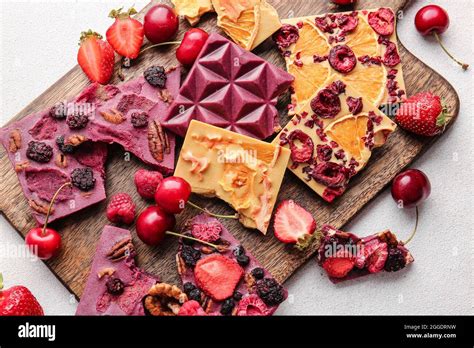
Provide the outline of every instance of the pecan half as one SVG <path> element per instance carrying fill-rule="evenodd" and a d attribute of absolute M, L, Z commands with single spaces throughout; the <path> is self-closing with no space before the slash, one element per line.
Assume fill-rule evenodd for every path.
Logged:
<path fill-rule="evenodd" d="M 8 147 L 10 152 L 13 153 L 17 152 L 21 147 L 22 143 L 21 138 L 21 134 L 19 130 L 18 129 L 14 129 L 16 130 L 11 131 L 9 138 L 9 147 Z"/>
<path fill-rule="evenodd" d="M 37 212 L 41 214 L 46 215 L 48 211 L 49 206 L 47 203 L 39 202 L 33 199 L 30 199 L 28 202 L 31 208 Z M 54 212 L 54 208 L 51 209 L 51 214 L 55 213 Z"/>
<path fill-rule="evenodd" d="M 67 157 L 62 153 L 58 153 L 56 156 L 55 163 L 58 167 L 62 168 L 66 168 L 67 166 Z"/>
<path fill-rule="evenodd" d="M 108 253 L 106 254 L 107 258 L 114 262 L 120 261 L 121 260 L 131 255 L 134 251 L 134 247 L 133 245 L 130 237 L 127 237 L 123 239 L 114 244 Z"/>
<path fill-rule="evenodd" d="M 20 162 L 15 165 L 15 170 L 16 172 L 20 172 L 26 169 L 29 165 L 29 161 L 25 160 L 25 161 Z"/>
<path fill-rule="evenodd" d="M 164 131 L 161 125 L 158 121 L 154 121 L 149 124 L 148 131 L 148 140 L 149 148 L 150 152 L 155 160 L 159 162 L 162 162 L 164 158 L 164 154 L 170 154 L 170 149 L 168 137 Z"/>
<path fill-rule="evenodd" d="M 159 98 L 164 102 L 168 104 L 170 104 L 173 102 L 173 98 L 171 94 L 168 90 L 169 89 L 162 89 L 160 90 L 159 91 Z"/>
<path fill-rule="evenodd" d="M 77 134 L 73 134 L 66 138 L 64 144 L 67 145 L 77 146 L 83 143 L 88 140 L 85 136 Z"/>
<path fill-rule="evenodd" d="M 176 257 L 176 262 L 177 266 L 178 274 L 182 276 L 183 275 L 185 274 L 186 270 L 186 266 L 184 262 L 184 261 L 180 255 L 181 254 L 177 254 Z"/>
<path fill-rule="evenodd" d="M 114 108 L 113 108 L 108 111 L 109 112 L 101 111 L 100 114 L 107 122 L 115 124 L 119 124 L 126 120 L 123 114 L 116 109 Z"/>
<path fill-rule="evenodd" d="M 176 286 L 165 283 L 158 283 L 151 287 L 147 295 L 144 300 L 144 306 L 151 315 L 156 316 L 173 316 L 177 315 L 182 304 L 188 300 L 187 295 Z"/>

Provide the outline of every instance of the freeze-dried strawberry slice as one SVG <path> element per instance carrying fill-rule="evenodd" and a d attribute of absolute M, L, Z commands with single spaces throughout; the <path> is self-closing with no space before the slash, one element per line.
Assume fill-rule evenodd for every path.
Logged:
<path fill-rule="evenodd" d="M 377 273 L 383 269 L 388 256 L 387 243 L 378 243 L 373 246 L 373 250 L 369 250 L 367 260 L 367 268 L 370 273 Z"/>
<path fill-rule="evenodd" d="M 355 257 L 348 252 L 344 250 L 339 250 L 334 256 L 327 258 L 324 262 L 322 266 L 326 271 L 329 276 L 335 278 L 343 278 L 354 268 L 355 262 Z"/>
<path fill-rule="evenodd" d="M 314 143 L 309 135 L 300 130 L 295 130 L 289 134 L 288 139 L 290 147 L 291 153 L 291 158 L 293 162 L 298 163 L 304 163 L 308 161 L 313 157 L 314 147 Z"/>
<path fill-rule="evenodd" d="M 218 301 L 222 301 L 232 296 L 236 287 L 245 272 L 243 270 L 238 263 L 224 256 L 217 254 L 215 254 L 198 261 L 195 267 L 194 273 L 197 285 L 201 289 L 214 300 Z"/>
<path fill-rule="evenodd" d="M 373 30 L 379 34 L 379 35 L 388 36 L 392 35 L 394 31 L 394 24 L 395 16 L 392 10 L 388 8 L 381 8 L 374 12 L 369 13 L 368 18 L 369 25 L 373 28 Z"/>
<path fill-rule="evenodd" d="M 246 297 L 245 297 L 239 302 L 237 310 L 237 316 L 265 316 L 269 315 L 269 311 L 267 306 L 260 297 L 259 298 L 256 294 L 252 294 Z"/>

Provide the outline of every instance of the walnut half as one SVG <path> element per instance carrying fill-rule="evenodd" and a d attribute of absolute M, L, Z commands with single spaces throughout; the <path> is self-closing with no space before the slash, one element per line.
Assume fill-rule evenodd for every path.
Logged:
<path fill-rule="evenodd" d="M 183 303 L 188 300 L 187 295 L 180 290 L 177 286 L 164 283 L 158 283 L 151 287 L 147 295 L 144 300 L 144 306 L 151 315 L 156 316 L 173 316 L 177 315 Z"/>

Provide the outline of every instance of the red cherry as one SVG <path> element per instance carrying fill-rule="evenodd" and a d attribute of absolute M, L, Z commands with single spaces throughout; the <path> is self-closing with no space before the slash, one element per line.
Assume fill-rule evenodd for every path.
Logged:
<path fill-rule="evenodd" d="M 185 207 L 186 203 L 187 203 L 191 193 L 191 187 L 189 183 L 185 180 L 179 177 L 172 176 L 162 180 L 157 189 L 155 195 L 155 203 L 168 213 L 173 214 L 177 214 L 181 212 Z"/>
<path fill-rule="evenodd" d="M 193 28 L 186 32 L 181 43 L 176 52 L 176 56 L 179 62 L 183 65 L 187 67 L 192 66 L 208 38 L 208 33 L 201 29 L 197 28 Z"/>
<path fill-rule="evenodd" d="M 355 3 L 356 0 L 330 0 L 334 3 L 340 5 L 347 5 Z"/>
<path fill-rule="evenodd" d="M 145 209 L 138 217 L 136 224 L 136 229 L 138 237 L 146 244 L 155 246 L 159 244 L 164 238 L 166 234 L 166 231 L 171 231 L 174 227 L 176 221 L 174 216 L 167 213 L 161 208 L 157 206 L 152 206 Z"/>
<path fill-rule="evenodd" d="M 429 179 L 422 171 L 414 169 L 409 169 L 397 175 L 393 181 L 391 191 L 393 199 L 404 208 L 413 208 L 426 199 L 427 199 L 431 191 L 431 185 Z"/>
<path fill-rule="evenodd" d="M 423 6 L 417 13 L 415 17 L 415 25 L 418 31 L 424 36 L 428 35 L 433 34 L 438 42 L 442 48 L 450 58 L 463 68 L 464 70 L 468 69 L 469 65 L 461 62 L 454 57 L 447 49 L 443 44 L 439 36 L 448 29 L 450 22 L 448 14 L 446 10 L 441 7 L 437 5 L 431 5 Z"/>
<path fill-rule="evenodd" d="M 170 7 L 166 5 L 160 4 L 153 7 L 149 10 L 145 16 L 144 21 L 144 29 L 145 35 L 149 41 L 156 44 L 168 41 L 175 35 L 178 29 L 179 24 L 179 20 L 174 10 Z"/>
<path fill-rule="evenodd" d="M 45 228 L 43 232 L 43 227 L 36 227 L 29 231 L 25 238 L 26 245 L 28 245 L 38 258 L 45 260 L 49 259 L 57 255 L 60 249 L 61 245 L 61 237 L 59 233 L 55 230 L 50 228 Z"/>

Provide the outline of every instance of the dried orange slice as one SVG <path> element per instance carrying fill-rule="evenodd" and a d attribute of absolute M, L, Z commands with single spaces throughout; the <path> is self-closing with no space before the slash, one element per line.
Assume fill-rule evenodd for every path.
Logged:
<path fill-rule="evenodd" d="M 366 20 L 363 16 L 359 15 L 359 22 L 354 32 L 348 34 L 344 43 L 349 46 L 357 57 L 368 55 L 372 57 L 380 54 L 380 46 L 377 41 L 378 38 L 376 33 L 372 29 Z"/>
<path fill-rule="evenodd" d="M 295 79 L 293 83 L 293 87 L 295 92 L 293 96 L 293 101 L 297 106 L 297 110 L 308 101 L 315 93 L 317 91 L 325 85 L 325 81 L 329 78 L 331 69 L 327 63 L 317 63 L 311 62 L 304 64 L 300 67 L 293 63 L 288 66 L 288 72 L 293 75 Z"/>
<path fill-rule="evenodd" d="M 383 66 L 379 65 L 373 65 L 367 66 L 358 62 L 356 66 L 352 72 L 346 75 L 338 74 L 339 78 L 344 82 L 359 92 L 360 95 L 364 96 L 364 101 L 368 102 L 372 105 L 379 105 L 384 97 L 386 81 L 386 72 Z"/>
<path fill-rule="evenodd" d="M 213 6 L 212 5 L 211 0 L 172 0 L 172 2 L 178 15 L 186 17 L 190 24 L 192 25 L 196 25 L 202 15 L 213 10 Z"/>
<path fill-rule="evenodd" d="M 361 114 L 356 116 L 352 115 L 345 116 L 328 125 L 325 131 L 330 138 L 335 141 L 347 152 L 362 165 L 369 159 L 371 152 L 365 145 L 364 137 L 366 136 L 367 130 L 367 123 L 370 118 L 366 115 Z"/>
<path fill-rule="evenodd" d="M 299 31 L 299 38 L 292 50 L 293 54 L 295 55 L 299 53 L 302 58 L 303 59 L 308 56 L 312 58 L 314 55 L 323 56 L 328 54 L 331 48 L 326 39 L 313 25 L 306 21 L 303 23 L 303 27 Z"/>

